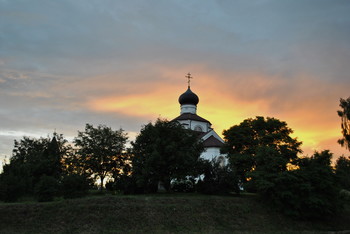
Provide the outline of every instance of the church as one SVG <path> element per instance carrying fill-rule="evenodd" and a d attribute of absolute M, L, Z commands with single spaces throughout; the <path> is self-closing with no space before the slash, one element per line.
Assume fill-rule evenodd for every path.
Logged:
<path fill-rule="evenodd" d="M 178 100 L 180 105 L 180 115 L 171 121 L 178 121 L 184 128 L 193 130 L 193 131 L 197 132 L 199 137 L 202 141 L 205 149 L 200 156 L 204 159 L 210 160 L 215 157 L 221 162 L 225 165 L 226 159 L 226 155 L 220 153 L 220 149 L 224 143 L 223 139 L 217 134 L 211 126 L 212 124 L 207 120 L 197 115 L 197 106 L 199 102 L 199 97 L 191 90 L 190 83 L 191 75 L 189 72 L 186 77 L 188 80 L 188 89 L 182 94 L 180 96 Z"/>

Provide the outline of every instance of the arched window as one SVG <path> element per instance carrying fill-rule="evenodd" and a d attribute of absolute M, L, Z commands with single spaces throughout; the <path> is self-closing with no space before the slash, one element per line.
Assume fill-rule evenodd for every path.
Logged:
<path fill-rule="evenodd" d="M 194 131 L 204 132 L 203 131 L 203 130 L 201 126 L 197 125 L 196 127 L 195 125 Z"/>

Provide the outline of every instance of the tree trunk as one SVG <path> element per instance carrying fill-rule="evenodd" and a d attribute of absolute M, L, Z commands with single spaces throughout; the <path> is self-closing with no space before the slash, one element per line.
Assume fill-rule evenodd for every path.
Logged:
<path fill-rule="evenodd" d="M 100 190 L 102 193 L 103 189 L 103 182 L 105 177 L 100 175 Z"/>
<path fill-rule="evenodd" d="M 171 190 L 170 185 L 170 178 L 165 178 L 163 181 L 163 185 L 166 191 L 169 192 L 170 192 L 170 188 Z"/>

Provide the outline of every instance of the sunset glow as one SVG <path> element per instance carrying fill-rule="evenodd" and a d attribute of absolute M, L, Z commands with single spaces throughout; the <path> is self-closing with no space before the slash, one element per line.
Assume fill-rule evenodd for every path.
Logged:
<path fill-rule="evenodd" d="M 68 1 L 44 2 L 35 0 L 30 2 L 0 1 L 0 28 L 3 33 L 0 38 L 0 160 L 10 156 L 14 140 L 26 135 L 34 137 L 51 135 L 54 131 L 62 133 L 69 139 L 73 139 L 86 123 L 107 125 L 113 128 L 123 128 L 133 140 L 143 125 L 160 117 L 170 120 L 181 114 L 178 98 L 187 88 L 186 74 L 190 71 L 194 78 L 191 82 L 191 89 L 199 96 L 198 115 L 210 121 L 216 132 L 221 135 L 223 130 L 240 123 L 245 119 L 257 116 L 274 117 L 286 122 L 294 131 L 293 136 L 303 142 L 303 155 L 311 155 L 314 150 L 330 149 L 336 157 L 350 153 L 336 142 L 341 136 L 340 119 L 337 115 L 339 99 L 350 97 L 350 46 L 350 2 L 340 0 L 326 1 L 313 0 L 307 1 L 254 0 L 250 1 L 157 1 L 153 4 L 140 0 L 124 2 L 116 1 Z"/>

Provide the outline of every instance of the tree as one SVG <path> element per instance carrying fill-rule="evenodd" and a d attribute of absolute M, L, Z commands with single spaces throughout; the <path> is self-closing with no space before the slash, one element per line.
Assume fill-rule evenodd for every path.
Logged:
<path fill-rule="evenodd" d="M 342 130 L 343 138 L 339 139 L 338 142 L 341 146 L 346 147 L 346 149 L 350 150 L 350 97 L 346 99 L 340 99 L 340 105 L 339 105 L 342 109 L 343 110 L 338 110 L 338 114 L 340 118 L 341 116 L 341 126 Z"/>
<path fill-rule="evenodd" d="M 300 218 L 325 219 L 334 215 L 339 210 L 341 206 L 339 198 L 339 189 L 336 184 L 336 179 L 331 166 L 331 162 L 332 154 L 327 150 L 320 152 L 315 152 L 314 155 L 309 158 L 305 157 L 297 160 L 297 169 L 289 171 L 285 171 L 277 174 L 272 174 L 268 177 L 261 177 L 258 179 L 257 188 L 260 195 L 275 207 L 281 210 L 285 214 Z"/>
<path fill-rule="evenodd" d="M 112 174 L 117 169 L 119 160 L 124 160 L 121 156 L 124 152 L 126 143 L 128 138 L 123 129 L 121 129 L 114 131 L 109 127 L 102 125 L 100 125 L 96 128 L 89 124 L 86 124 L 84 132 L 78 131 L 78 136 L 74 140 L 75 145 L 77 148 L 77 156 L 75 163 L 77 163 L 79 167 L 82 167 L 82 170 L 89 175 L 100 179 L 100 187 L 102 191 L 103 185 L 105 177 Z"/>
<path fill-rule="evenodd" d="M 274 172 L 273 173 L 286 171 L 289 163 L 291 163 L 297 159 L 297 154 L 302 152 L 300 148 L 301 144 L 297 139 L 290 136 L 294 131 L 287 126 L 287 123 L 274 118 L 266 118 L 258 116 L 254 119 L 247 119 L 238 125 L 236 125 L 223 132 L 225 143 L 222 152 L 227 153 L 230 162 L 240 179 L 243 183 L 250 179 L 253 173 L 257 174 Z M 254 183 L 254 179 L 250 181 Z"/>
<path fill-rule="evenodd" d="M 337 159 L 335 167 L 335 172 L 338 183 L 340 187 L 349 191 L 350 191 L 350 156 L 347 158 L 343 156 L 342 156 Z"/>
<path fill-rule="evenodd" d="M 0 180 L 5 185 L 2 190 L 3 196 L 11 196 L 12 192 L 10 191 L 21 191 L 16 193 L 17 195 L 32 194 L 36 185 L 40 180 L 43 175 L 50 176 L 58 181 L 62 174 L 62 163 L 61 161 L 63 157 L 70 149 L 62 135 L 55 133 L 52 138 L 40 138 L 38 139 L 26 137 L 18 141 L 15 139 L 13 153 L 11 158 L 9 164 L 4 165 Z M 15 181 L 13 185 L 11 181 Z"/>
<path fill-rule="evenodd" d="M 192 175 L 192 171 L 199 159 L 200 155 L 203 150 L 203 146 L 195 132 L 185 129 L 177 122 L 158 119 L 154 124 L 150 123 L 142 127 L 140 134 L 136 138 L 135 142 L 132 143 L 134 156 L 132 160 L 133 172 L 133 176 L 135 176 L 137 184 L 147 190 L 145 191 L 156 191 L 159 182 L 161 182 L 166 190 L 170 191 L 170 183 L 172 179 L 183 179 L 187 176 Z"/>

